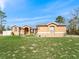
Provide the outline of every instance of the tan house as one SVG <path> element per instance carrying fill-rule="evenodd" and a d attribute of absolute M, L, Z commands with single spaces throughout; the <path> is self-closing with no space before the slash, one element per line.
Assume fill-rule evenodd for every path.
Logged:
<path fill-rule="evenodd" d="M 66 33 L 66 25 L 62 24 L 55 23 L 51 23 L 49 24 L 41 25 L 37 25 L 37 36 L 40 37 L 64 37 Z"/>
<path fill-rule="evenodd" d="M 12 34 L 15 35 L 30 35 L 31 33 L 31 27 L 30 27 L 26 25 L 22 27 L 20 27 L 15 25 L 13 26 L 12 27 Z"/>
<path fill-rule="evenodd" d="M 21 27 L 17 26 L 16 25 L 12 27 L 12 34 L 15 35 L 31 35 L 31 33 L 34 34 L 36 34 L 36 36 L 41 37 L 64 37 L 66 33 L 66 25 L 57 23 L 48 23 L 50 24 L 41 25 L 37 25 L 36 28 L 32 28 L 26 25 Z"/>

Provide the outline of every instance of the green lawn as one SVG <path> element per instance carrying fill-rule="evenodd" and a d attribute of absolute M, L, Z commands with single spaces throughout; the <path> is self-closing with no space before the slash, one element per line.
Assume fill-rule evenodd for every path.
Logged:
<path fill-rule="evenodd" d="M 0 37 L 0 59 L 79 59 L 79 38 L 43 38 L 29 37 L 21 37 L 15 36 L 17 37 L 13 36 L 15 37 Z"/>

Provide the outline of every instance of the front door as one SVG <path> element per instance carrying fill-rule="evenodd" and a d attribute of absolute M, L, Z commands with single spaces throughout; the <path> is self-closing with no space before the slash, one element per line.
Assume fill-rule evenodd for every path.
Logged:
<path fill-rule="evenodd" d="M 55 32 L 55 29 L 52 25 L 50 28 L 50 32 L 53 33 Z"/>
<path fill-rule="evenodd" d="M 24 35 L 28 34 L 29 30 L 28 28 L 24 28 Z"/>

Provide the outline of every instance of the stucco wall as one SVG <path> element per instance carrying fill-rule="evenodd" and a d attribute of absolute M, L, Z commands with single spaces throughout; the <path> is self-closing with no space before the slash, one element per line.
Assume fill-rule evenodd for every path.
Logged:
<path fill-rule="evenodd" d="M 10 36 L 12 32 L 13 31 L 3 31 L 3 36 Z"/>
<path fill-rule="evenodd" d="M 12 30 L 13 34 L 15 35 L 19 35 L 19 27 L 13 27 Z"/>
<path fill-rule="evenodd" d="M 38 32 L 49 32 L 49 28 L 46 26 L 44 27 L 43 25 L 42 27 L 38 27 Z"/>
<path fill-rule="evenodd" d="M 37 35 L 39 37 L 64 37 L 65 35 L 65 33 L 63 32 L 57 32 L 53 33 L 49 32 L 38 32 Z"/>
<path fill-rule="evenodd" d="M 42 26 L 38 27 L 38 32 L 50 32 L 50 27 L 53 26 L 55 30 L 55 32 L 66 32 L 66 27 L 64 26 L 57 26 L 53 24 L 49 25 L 48 27 L 44 26 Z"/>
<path fill-rule="evenodd" d="M 29 27 L 24 26 L 26 27 L 20 27 L 14 26 L 13 28 L 12 26 L 12 31 L 14 35 L 29 35 L 31 34 L 30 31 L 31 28 Z M 25 34 L 25 32 L 24 28 L 28 28 L 28 32 Z"/>
<path fill-rule="evenodd" d="M 37 36 L 44 37 L 64 37 L 64 36 L 66 33 L 66 27 L 64 26 L 58 26 L 55 24 L 51 24 L 49 25 L 46 27 L 47 26 L 43 27 L 45 26 L 40 26 L 38 27 Z M 52 32 L 50 31 L 50 27 L 54 27 L 54 32 Z"/>
<path fill-rule="evenodd" d="M 56 30 L 56 32 L 66 32 L 66 27 L 64 26 L 58 26 Z"/>
<path fill-rule="evenodd" d="M 66 26 L 59 26 L 55 24 L 49 24 L 51 25 L 47 25 L 49 26 L 47 27 L 54 26 L 55 30 L 55 32 L 66 32 Z"/>

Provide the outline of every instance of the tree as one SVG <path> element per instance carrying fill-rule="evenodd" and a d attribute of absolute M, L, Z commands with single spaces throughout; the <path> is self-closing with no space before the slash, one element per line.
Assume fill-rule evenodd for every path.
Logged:
<path fill-rule="evenodd" d="M 73 33 L 74 34 L 75 33 L 76 35 L 76 33 L 79 29 L 79 7 L 78 9 L 74 9 L 72 13 L 71 12 L 72 18 L 69 22 L 69 31 Z"/>
<path fill-rule="evenodd" d="M 11 30 L 11 27 L 9 26 L 7 26 L 6 30 Z"/>
<path fill-rule="evenodd" d="M 5 21 L 6 16 L 4 12 L 1 10 L 0 11 L 0 32 L 1 34 L 3 30 L 5 25 L 6 19 Z"/>
<path fill-rule="evenodd" d="M 72 19 L 70 20 L 73 24 L 75 30 L 77 30 L 79 26 L 79 7 L 78 9 L 74 9 L 74 11 L 72 13 Z"/>
<path fill-rule="evenodd" d="M 59 16 L 57 17 L 55 22 L 60 23 L 64 23 L 65 20 L 64 19 L 62 16 Z"/>

